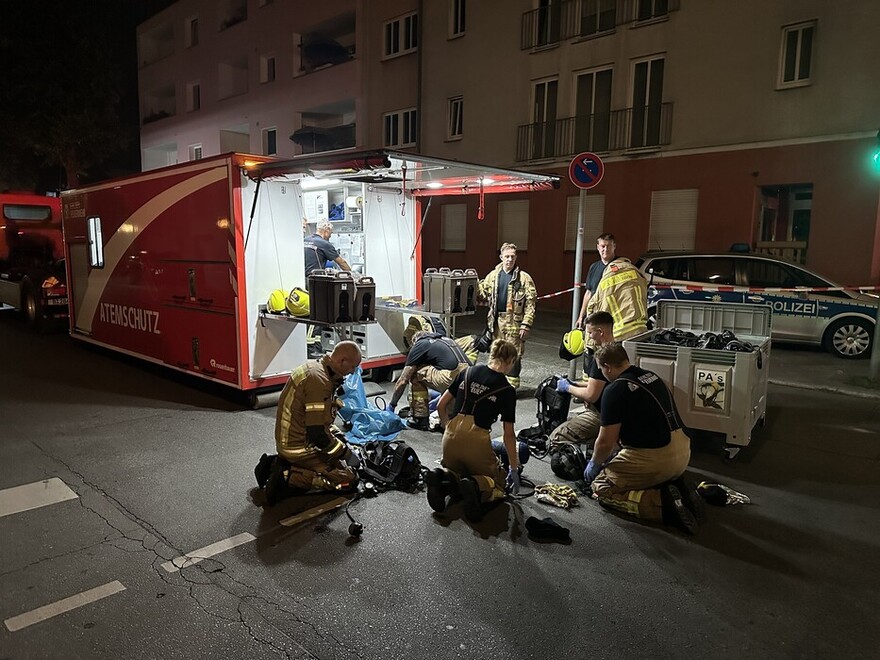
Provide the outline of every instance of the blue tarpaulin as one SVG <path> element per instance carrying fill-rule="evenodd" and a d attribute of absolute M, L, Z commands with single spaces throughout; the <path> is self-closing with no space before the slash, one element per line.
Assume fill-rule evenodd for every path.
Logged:
<path fill-rule="evenodd" d="M 393 440 L 399 432 L 407 428 L 405 422 L 395 413 L 379 409 L 368 401 L 364 389 L 362 377 L 362 371 L 359 366 L 356 371 L 348 375 L 343 382 L 344 394 L 340 397 L 345 405 L 338 411 L 341 418 L 352 425 L 351 430 L 346 433 L 346 438 L 350 443 L 361 444 L 375 440 Z"/>

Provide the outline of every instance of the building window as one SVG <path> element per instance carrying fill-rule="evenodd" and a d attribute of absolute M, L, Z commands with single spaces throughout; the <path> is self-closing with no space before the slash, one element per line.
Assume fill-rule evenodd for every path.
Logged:
<path fill-rule="evenodd" d="M 699 189 L 652 191 L 649 233 L 649 250 L 693 250 L 695 245 L 695 237 L 699 196 Z"/>
<path fill-rule="evenodd" d="M 466 0 L 449 0 L 450 20 L 450 37 L 456 37 L 464 35 L 466 30 Z"/>
<path fill-rule="evenodd" d="M 414 146 L 417 140 L 418 123 L 417 118 L 417 112 L 415 108 L 395 112 L 384 115 L 384 146 L 389 147 L 403 147 Z"/>
<path fill-rule="evenodd" d="M 584 252 L 591 253 L 595 250 L 596 238 L 603 233 L 605 201 L 605 195 L 589 193 L 585 198 L 583 243 L 582 248 Z M 564 251 L 575 251 L 577 238 L 578 218 L 580 194 L 567 197 Z"/>
<path fill-rule="evenodd" d="M 499 201 L 498 208 L 499 221 L 498 228 L 498 245 L 508 242 L 516 244 L 519 250 L 528 250 L 529 222 L 529 200 L 523 200 Z"/>
<path fill-rule="evenodd" d="M 445 251 L 462 252 L 466 251 L 466 218 L 467 204 L 447 204 L 442 207 L 441 218 L 441 250 Z"/>
<path fill-rule="evenodd" d="M 596 71 L 586 72 L 576 74 L 575 121 L 574 152 L 592 151 L 597 152 L 608 151 L 610 146 L 611 124 L 612 69 L 604 69 Z"/>
<path fill-rule="evenodd" d="M 664 69 L 665 59 L 661 57 L 642 61 L 634 63 L 633 70 L 632 101 L 632 119 L 631 123 L 630 148 L 655 147 L 661 143 L 661 125 Z"/>
<path fill-rule="evenodd" d="M 277 128 L 270 128 L 262 130 L 262 147 L 264 155 L 277 155 Z"/>
<path fill-rule="evenodd" d="M 584 37 L 611 31 L 615 29 L 617 10 L 617 0 L 582 0 L 580 12 L 579 36 Z"/>
<path fill-rule="evenodd" d="M 636 7 L 636 21 L 646 21 L 662 17 L 667 15 L 669 10 L 669 0 L 638 0 Z"/>
<path fill-rule="evenodd" d="M 87 226 L 89 249 L 89 265 L 94 268 L 104 268 L 103 244 L 101 220 L 100 217 L 89 217 L 87 221 Z"/>
<path fill-rule="evenodd" d="M 273 82 L 276 77 L 276 59 L 273 53 L 261 56 L 260 62 L 260 82 L 263 83 Z"/>
<path fill-rule="evenodd" d="M 201 144 L 194 144 L 189 146 L 189 161 L 198 160 L 203 157 L 203 150 Z"/>
<path fill-rule="evenodd" d="M 384 57 L 387 58 L 415 51 L 418 45 L 418 16 L 415 12 L 384 24 Z"/>
<path fill-rule="evenodd" d="M 554 79 L 535 83 L 533 88 L 532 133 L 532 140 L 530 159 L 537 159 L 551 157 L 556 155 L 556 137 L 557 101 L 558 81 Z"/>
<path fill-rule="evenodd" d="M 188 48 L 195 46 L 199 44 L 199 21 L 198 17 L 190 17 L 185 22 L 185 46 Z"/>
<path fill-rule="evenodd" d="M 782 88 L 801 86 L 810 84 L 812 61 L 812 53 L 816 22 L 808 22 L 783 28 L 780 57 L 778 86 Z"/>
<path fill-rule="evenodd" d="M 195 111 L 200 109 L 200 84 L 197 82 L 187 83 L 186 92 L 187 112 Z"/>
<path fill-rule="evenodd" d="M 448 99 L 447 139 L 454 140 L 461 139 L 463 132 L 463 97 L 459 96 Z"/>

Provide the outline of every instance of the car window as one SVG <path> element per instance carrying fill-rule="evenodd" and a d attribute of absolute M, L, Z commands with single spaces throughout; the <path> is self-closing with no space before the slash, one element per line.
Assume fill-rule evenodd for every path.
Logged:
<path fill-rule="evenodd" d="M 687 259 L 679 258 L 664 258 L 652 260 L 648 267 L 653 270 L 653 275 L 670 279 L 687 279 Z"/>
<path fill-rule="evenodd" d="M 815 288 L 829 287 L 838 286 L 835 284 L 825 280 L 815 275 L 794 266 L 788 267 L 792 271 L 797 282 L 794 286 L 801 286 Z M 832 291 L 828 292 L 817 292 L 816 295 L 820 295 L 837 298 L 851 299 L 850 295 L 843 291 Z"/>
<path fill-rule="evenodd" d="M 706 282 L 718 285 L 735 285 L 736 283 L 734 260 L 730 258 L 718 257 L 713 257 L 701 258 L 697 257 L 692 260 L 692 265 L 689 279 L 693 281 Z"/>
<path fill-rule="evenodd" d="M 793 271 L 782 264 L 759 259 L 745 259 L 745 268 L 746 284 L 751 287 L 787 287 L 806 286 L 799 279 Z"/>

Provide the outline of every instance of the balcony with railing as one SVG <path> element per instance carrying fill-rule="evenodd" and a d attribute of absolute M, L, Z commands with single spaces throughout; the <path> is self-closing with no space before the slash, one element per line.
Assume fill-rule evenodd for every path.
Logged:
<path fill-rule="evenodd" d="M 627 24 L 636 26 L 665 19 L 670 12 L 680 9 L 680 0 L 565 0 L 526 12 L 521 17 L 521 50 L 527 50 L 552 46 L 569 39 L 579 39 L 613 33 L 617 26 Z"/>
<path fill-rule="evenodd" d="M 551 121 L 526 124 L 518 127 L 516 157 L 517 162 L 567 157 L 586 151 L 603 153 L 616 151 L 631 152 L 655 150 L 671 143 L 672 114 L 673 106 L 672 102 L 655 105 L 642 106 L 589 115 L 564 118 Z"/>

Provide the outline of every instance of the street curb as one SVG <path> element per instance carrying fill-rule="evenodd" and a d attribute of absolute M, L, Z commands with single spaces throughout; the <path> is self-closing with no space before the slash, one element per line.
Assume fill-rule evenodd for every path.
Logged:
<path fill-rule="evenodd" d="M 838 387 L 807 384 L 798 382 L 781 380 L 770 378 L 769 383 L 786 387 L 820 391 L 867 399 L 880 399 L 880 389 L 876 392 L 868 391 L 847 387 L 842 388 Z"/>

